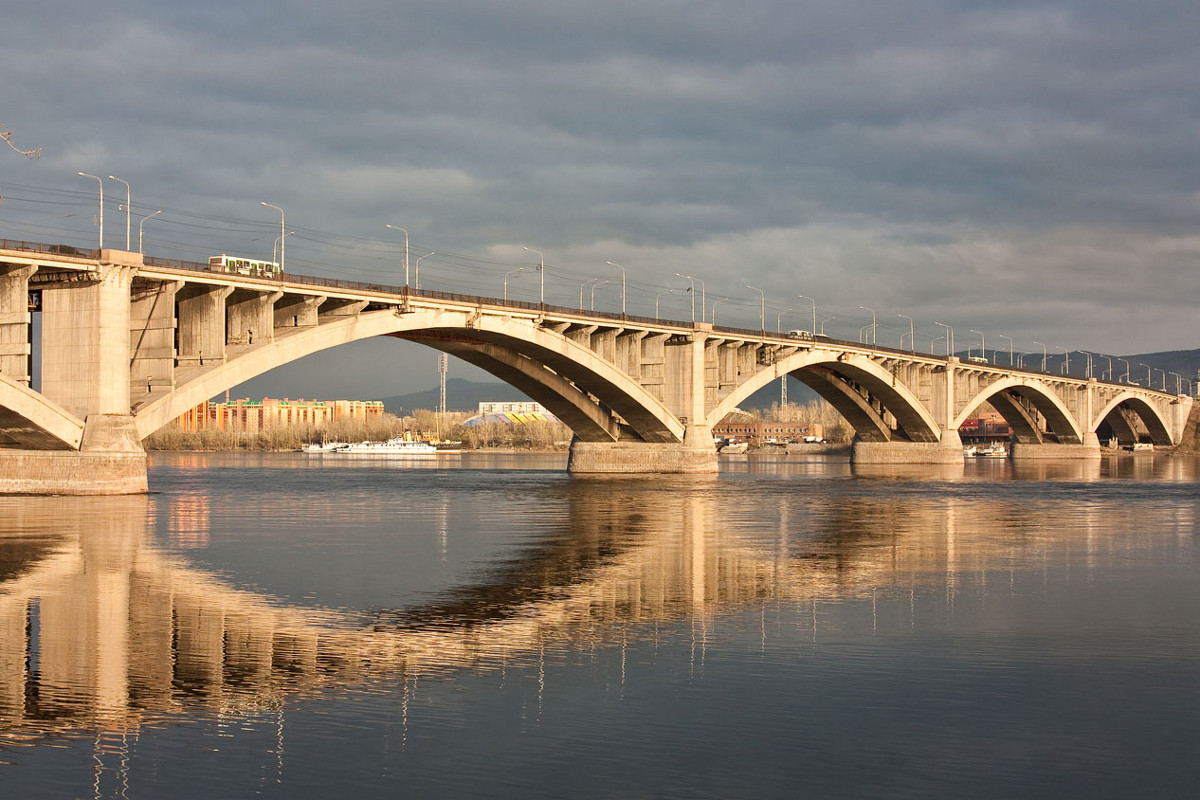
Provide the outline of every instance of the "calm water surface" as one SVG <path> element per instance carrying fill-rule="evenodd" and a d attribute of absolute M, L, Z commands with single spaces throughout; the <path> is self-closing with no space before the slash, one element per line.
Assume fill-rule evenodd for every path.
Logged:
<path fill-rule="evenodd" d="M 748 458 L 724 461 L 719 477 L 582 480 L 565 475 L 561 456 L 464 456 L 409 463 L 298 455 L 153 454 L 149 498 L 0 498 L 0 797 L 238 798 L 243 797 L 813 797 L 880 798 L 1195 797 L 1200 776 L 1200 553 L 1197 549 L 1200 461 L 1156 456 L 1026 468 L 983 459 L 959 469 L 856 474 L 843 460 Z"/>

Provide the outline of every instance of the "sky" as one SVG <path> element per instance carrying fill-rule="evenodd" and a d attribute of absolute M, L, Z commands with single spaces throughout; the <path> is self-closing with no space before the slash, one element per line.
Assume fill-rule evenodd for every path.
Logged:
<path fill-rule="evenodd" d="M 953 327 L 956 347 L 1074 350 L 1121 354 L 1198 348 L 1195 320 L 1200 266 L 1200 47 L 1200 5 L 1191 0 L 1019 2 L 807 0 L 548 2 L 316 2 L 94 3 L 49 1 L 7 5 L 0 31 L 0 121 L 21 149 L 42 148 L 37 159 L 0 147 L 0 237 L 95 247 L 102 184 L 105 247 L 126 246 L 125 184 L 130 184 L 129 246 L 161 257 L 200 261 L 221 252 L 271 259 L 284 222 L 288 272 L 398 285 L 404 283 L 404 229 L 422 288 L 501 296 L 536 301 L 538 252 L 546 267 L 546 302 L 619 311 L 622 264 L 628 313 L 689 320 L 694 315 L 741 327 L 811 328 L 813 310 L 829 335 L 858 341 L 875 318 L 877 342 L 897 346 L 913 321 L 917 350 L 944 349 L 945 324 Z M 259 378 L 245 391 L 290 396 L 387 396 L 434 385 L 437 355 L 419 345 L 388 340 L 340 347 Z M 482 380 L 479 370 L 452 360 L 450 375 Z"/>

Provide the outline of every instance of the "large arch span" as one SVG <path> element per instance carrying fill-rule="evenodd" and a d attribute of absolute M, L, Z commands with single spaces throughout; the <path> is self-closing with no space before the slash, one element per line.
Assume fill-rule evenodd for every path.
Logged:
<path fill-rule="evenodd" d="M 865 355 L 850 352 L 835 354 L 828 350 L 801 350 L 778 359 L 773 368 L 759 370 L 720 399 L 708 415 L 708 424 L 713 427 L 755 392 L 781 377 L 789 374 L 814 390 L 843 416 L 863 441 L 878 442 L 890 441 L 896 434 L 913 442 L 938 442 L 943 432 L 923 403 L 885 368 Z M 893 431 L 882 415 L 881 410 L 895 418 L 899 430 Z"/>
<path fill-rule="evenodd" d="M 554 331 L 539 326 L 532 317 L 485 315 L 472 310 L 422 309 L 401 313 L 390 309 L 362 313 L 304 328 L 280 329 L 275 339 L 267 344 L 230 346 L 226 363 L 180 371 L 175 390 L 140 406 L 134 413 L 138 436 L 144 438 L 200 403 L 254 377 L 318 351 L 368 338 L 392 336 L 418 342 L 459 356 L 534 397 L 571 428 L 583 441 L 615 441 L 625 438 L 653 442 L 681 442 L 685 427 L 646 389 L 591 350 Z"/>

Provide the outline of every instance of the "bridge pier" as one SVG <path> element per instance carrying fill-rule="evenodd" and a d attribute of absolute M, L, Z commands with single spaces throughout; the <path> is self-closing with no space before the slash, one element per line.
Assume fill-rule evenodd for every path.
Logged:
<path fill-rule="evenodd" d="M 856 436 L 851 448 L 851 463 L 858 465 L 927 464 L 931 465 L 964 464 L 964 457 L 961 439 L 957 430 L 948 430 L 943 433 L 940 442 L 914 442 L 904 441 L 870 442 L 862 441 Z"/>
<path fill-rule="evenodd" d="M 1015 461 L 1068 460 L 1100 460 L 1102 455 L 1102 450 L 1096 433 L 1092 432 L 1084 434 L 1084 441 L 1079 444 L 1039 443 L 1027 443 L 1014 440 L 1010 445 L 1010 458 Z"/>
<path fill-rule="evenodd" d="M 86 419 L 80 450 L 46 450 L 0 449 L 0 494 L 47 495 L 105 495 L 144 494 L 148 492 L 146 452 L 138 439 L 133 418 L 128 415 L 89 415 Z"/>
<path fill-rule="evenodd" d="M 710 427 L 688 426 L 682 443 L 651 443 L 635 441 L 600 442 L 584 442 L 577 437 L 572 441 L 568 463 L 568 472 L 578 475 L 609 474 L 697 474 L 718 472 L 718 458 Z"/>

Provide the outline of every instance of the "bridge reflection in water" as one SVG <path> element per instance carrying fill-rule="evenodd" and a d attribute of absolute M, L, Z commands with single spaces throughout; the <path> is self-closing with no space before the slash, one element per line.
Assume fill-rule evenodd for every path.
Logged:
<path fill-rule="evenodd" d="M 50 736 L 96 734 L 98 743 L 134 733 L 144 724 L 189 714 L 273 720 L 286 699 L 326 688 L 404 682 L 406 703 L 416 678 L 457 670 L 486 670 L 533 662 L 549 649 L 611 647 L 654 636 L 661 622 L 691 623 L 701 647 L 726 613 L 750 605 L 791 605 L 819 637 L 822 604 L 893 599 L 899 609 L 917 592 L 950 606 L 963 583 L 978 591 L 1008 592 L 1009 586 L 988 586 L 988 575 L 1065 551 L 1076 569 L 1089 571 L 1119 559 L 1126 548 L 1138 547 L 1136 511 L 1079 506 L 1064 527 L 1046 529 L 1043 504 L 948 493 L 849 493 L 831 508 L 828 497 L 805 499 L 793 482 L 780 482 L 780 504 L 752 509 L 723 501 L 738 491 L 738 476 L 699 485 L 693 475 L 674 487 L 621 480 L 576 480 L 567 489 L 566 525 L 465 586 L 420 606 L 361 612 L 299 608 L 238 587 L 189 563 L 182 549 L 206 543 L 208 516 L 203 496 L 64 498 L 0 498 L 8 533 L 0 537 L 0 743 L 35 744 Z M 1028 465 L 1028 469 L 1070 469 L 1073 482 L 1099 477 L 1096 464 Z M 871 625 L 907 630 L 914 623 L 910 614 L 871 615 Z M 172 549 L 155 542 L 154 527 L 165 514 Z M 902 482 L 907 477 L 895 472 L 877 477 Z"/>

